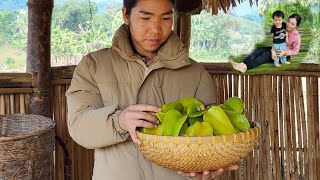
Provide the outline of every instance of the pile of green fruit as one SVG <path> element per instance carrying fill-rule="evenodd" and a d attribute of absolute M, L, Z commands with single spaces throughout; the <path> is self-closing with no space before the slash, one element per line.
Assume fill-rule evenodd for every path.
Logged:
<path fill-rule="evenodd" d="M 212 106 L 206 109 L 201 101 L 193 97 L 185 97 L 177 101 L 166 104 L 161 107 L 163 111 L 156 113 L 156 116 L 160 122 L 157 127 L 158 128 L 153 129 L 143 128 L 143 133 L 147 134 L 163 136 L 205 136 L 220 135 L 235 134 L 240 132 L 245 131 L 250 129 L 250 124 L 244 113 L 245 111 L 243 100 L 237 97 L 232 97 L 226 100 L 224 103 L 217 106 Z"/>

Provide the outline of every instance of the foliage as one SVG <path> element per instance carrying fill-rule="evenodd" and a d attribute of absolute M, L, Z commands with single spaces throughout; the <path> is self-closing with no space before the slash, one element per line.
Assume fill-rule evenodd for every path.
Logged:
<path fill-rule="evenodd" d="M 14 33 L 15 25 L 14 21 L 15 19 L 15 13 L 12 11 L 0 11 L 0 30 L 1 28 L 0 35 L 0 45 L 2 45 L 10 43 L 12 37 Z"/>
<path fill-rule="evenodd" d="M 95 16 L 92 22 L 88 21 L 84 24 L 79 24 L 77 32 L 71 31 L 66 27 L 59 25 L 53 24 L 52 29 L 52 64 L 54 65 L 77 64 L 80 60 L 82 56 L 92 51 L 111 46 L 112 37 L 114 33 L 117 29 L 122 23 L 121 11 L 121 7 L 115 7 L 112 5 L 106 7 L 106 12 Z M 58 17 L 53 16 L 55 23 Z M 108 13 L 112 11 L 115 11 L 115 9 L 119 9 L 114 13 Z"/>
<path fill-rule="evenodd" d="M 10 67 L 14 66 L 15 62 L 15 60 L 14 59 L 9 57 L 9 58 L 6 59 L 4 63 L 6 66 Z"/>
<path fill-rule="evenodd" d="M 95 3 L 91 3 L 91 6 L 89 6 L 88 2 L 83 0 L 84 1 L 77 1 L 73 0 L 71 1 L 67 1 L 62 4 L 62 5 L 58 4 L 55 8 L 53 14 L 53 23 L 54 25 L 63 27 L 65 29 L 75 32 L 79 32 L 79 26 L 85 27 L 87 24 L 87 22 L 90 22 L 96 13 L 98 9 L 97 5 Z"/>
<path fill-rule="evenodd" d="M 98 6 L 95 2 L 91 3 L 92 18 L 91 16 L 88 1 L 84 0 L 79 1 L 71 0 L 56 0 L 52 22 L 51 49 L 52 65 L 64 65 L 77 64 L 83 55 L 99 49 L 111 46 L 113 36 L 116 31 L 123 22 L 121 11 L 121 4 L 117 3 L 108 3 L 101 13 L 97 13 Z M 254 21 L 248 17 L 236 17 L 229 14 L 221 14 L 214 16 L 204 12 L 199 15 L 192 16 L 192 28 L 190 56 L 197 61 L 208 61 L 212 62 L 217 61 L 227 61 L 230 56 L 236 56 L 250 53 L 253 48 L 265 38 L 265 32 L 261 23 Z M 320 43 L 319 28 L 319 14 L 310 12 L 310 8 L 307 8 L 307 4 L 316 7 L 318 0 L 302 0 L 300 4 L 288 4 L 299 2 L 292 0 L 287 0 L 288 6 L 282 0 L 280 5 L 273 0 L 264 0 L 266 8 L 263 12 L 266 16 L 266 20 L 265 24 L 269 26 L 271 21 L 270 14 L 278 6 L 286 12 L 286 17 L 292 13 L 297 12 L 303 16 L 302 26 L 312 27 L 312 33 L 317 35 L 310 45 L 310 55 L 306 59 L 309 63 L 309 60 L 320 54 L 318 49 Z M 27 10 L 13 11 L 2 11 L 0 13 L 0 47 L 6 44 L 20 48 L 21 52 L 25 52 L 27 47 Z M 2 58 L 2 63 L 13 63 L 6 58 Z M 1 0 L 0 4 L 7 3 L 13 0 Z M 14 59 L 17 66 L 21 61 Z"/>
<path fill-rule="evenodd" d="M 12 41 L 11 44 L 24 50 L 26 49 L 27 45 L 27 36 L 28 30 L 27 23 L 27 19 L 26 14 L 28 13 L 24 10 L 20 10 L 17 14 L 17 16 L 14 23 L 15 23 L 15 32 L 12 37 Z"/>
<path fill-rule="evenodd" d="M 264 26 L 268 28 L 268 27 L 272 28 L 271 27 L 274 23 L 272 17 L 272 13 L 277 10 L 279 10 L 283 11 L 285 15 L 285 19 L 289 19 L 288 18 L 290 15 L 295 13 L 300 15 L 302 19 L 300 26 L 300 27 L 304 28 L 305 27 L 309 27 L 312 25 L 313 21 L 313 15 L 309 7 L 302 6 L 300 3 L 297 3 L 293 4 L 288 4 L 290 5 L 284 4 L 274 4 L 269 7 L 264 13 L 265 17 Z"/>
<path fill-rule="evenodd" d="M 206 61 L 228 61 L 228 57 L 250 52 L 254 47 L 254 45 L 264 39 L 264 32 L 263 27 L 259 23 L 242 18 L 236 17 L 229 14 L 220 14 L 213 16 L 211 14 L 203 12 L 199 15 L 192 17 L 192 30 L 190 50 L 190 56 L 195 59 L 202 61 L 206 58 Z"/>

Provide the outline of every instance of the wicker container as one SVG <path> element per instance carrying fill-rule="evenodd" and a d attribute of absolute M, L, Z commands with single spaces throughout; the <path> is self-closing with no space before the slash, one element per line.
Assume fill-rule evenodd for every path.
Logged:
<path fill-rule="evenodd" d="M 12 115 L 0 115 L 0 180 L 24 179 L 23 180 L 39 179 L 43 180 L 50 179 L 52 173 L 53 161 L 54 139 L 55 134 L 54 130 L 55 124 L 50 118 L 36 115 L 16 114 Z"/>
<path fill-rule="evenodd" d="M 138 132 L 138 137 L 142 142 L 139 148 L 146 158 L 154 162 L 156 164 L 168 168 L 185 172 L 201 172 L 205 170 L 212 170 L 228 166 L 229 165 L 237 163 L 251 152 L 255 146 L 261 134 L 261 129 L 259 124 L 251 121 L 251 129 L 247 131 L 232 135 L 200 137 L 186 137 L 180 136 L 176 137 L 168 136 L 158 136 L 145 134 Z"/>

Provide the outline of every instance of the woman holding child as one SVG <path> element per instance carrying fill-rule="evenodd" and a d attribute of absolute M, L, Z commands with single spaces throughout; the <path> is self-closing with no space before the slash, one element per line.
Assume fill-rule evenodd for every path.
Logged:
<path fill-rule="evenodd" d="M 232 66 L 234 69 L 243 73 L 247 70 L 251 69 L 266 63 L 270 62 L 274 62 L 278 57 L 287 56 L 286 60 L 288 60 L 293 56 L 298 54 L 300 49 L 301 40 L 299 32 L 297 30 L 301 22 L 301 18 L 300 15 L 296 14 L 292 14 L 291 17 L 290 15 L 286 24 L 286 28 L 288 37 L 287 36 L 288 40 L 286 43 L 286 51 L 280 50 L 278 54 L 276 54 L 275 50 L 271 47 L 259 47 L 254 50 L 243 62 L 239 63 L 232 61 L 231 62 Z"/>

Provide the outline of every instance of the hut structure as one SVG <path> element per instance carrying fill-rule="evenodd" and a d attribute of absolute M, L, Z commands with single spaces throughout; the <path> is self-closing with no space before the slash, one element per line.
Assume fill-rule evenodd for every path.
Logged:
<path fill-rule="evenodd" d="M 319 111 L 319 85 L 320 71 L 318 66 L 314 64 L 302 64 L 298 69 L 247 75 L 237 73 L 231 70 L 231 66 L 226 63 L 204 63 L 205 67 L 211 75 L 216 95 L 216 101 L 220 103 L 232 96 L 240 96 L 245 102 L 248 118 L 261 124 L 263 134 L 258 145 L 251 154 L 240 162 L 240 169 L 234 172 L 227 172 L 219 179 L 256 179 L 264 180 L 281 179 L 308 179 L 313 180 L 320 179 Z M 75 66 L 51 67 L 50 62 L 50 56 L 51 20 L 54 0 L 28 0 L 28 37 L 27 60 L 27 73 L 0 73 L 0 114 L 26 113 L 43 115 L 54 119 L 56 123 L 56 134 L 60 139 L 59 143 L 66 145 L 61 147 L 57 142 L 55 150 L 55 161 L 53 179 L 61 180 L 65 179 L 80 180 L 91 179 L 93 163 L 93 150 L 88 150 L 76 144 L 69 136 L 66 123 L 67 113 L 65 92 L 70 84 Z M 219 9 L 226 10 L 243 0 L 227 0 L 177 0 L 177 11 L 174 28 L 185 44 L 190 45 L 191 25 L 191 18 L 193 14 L 197 14 L 203 9 L 210 10 L 213 14 L 217 14 Z M 306 89 L 302 88 L 304 82 Z M 255 2 L 250 0 L 251 4 Z"/>

